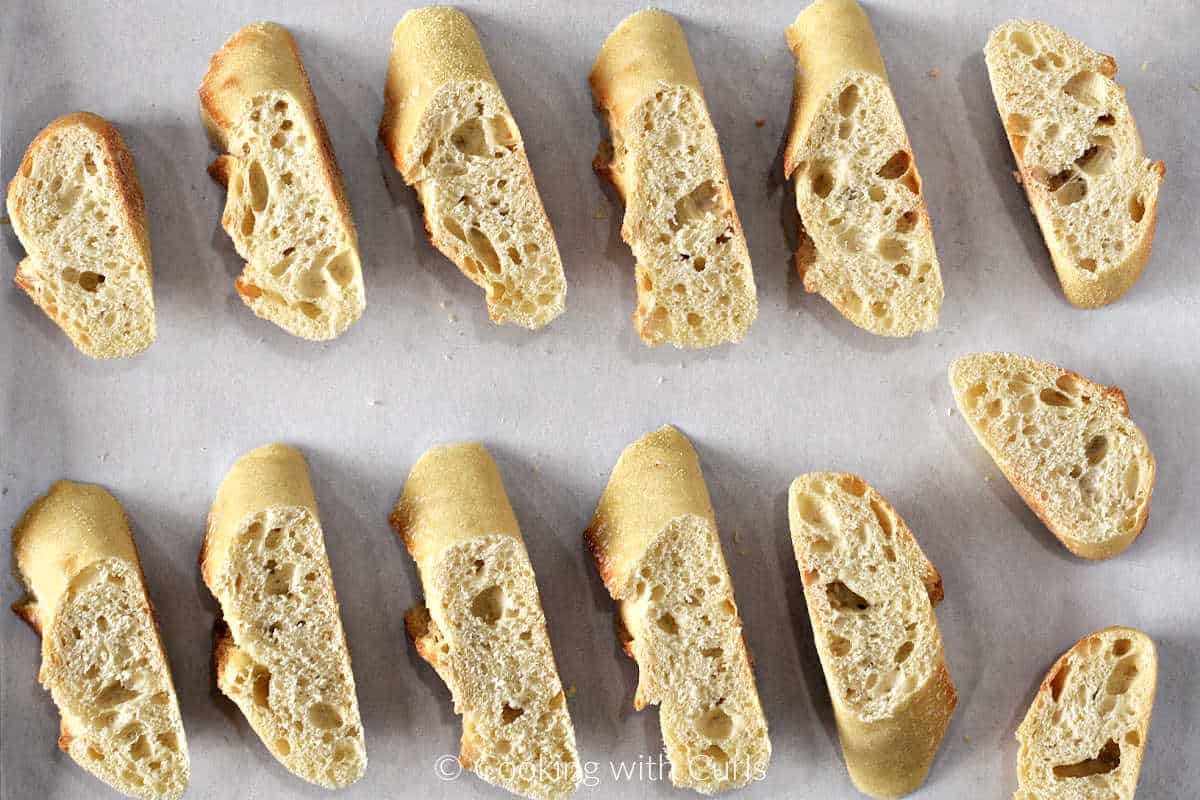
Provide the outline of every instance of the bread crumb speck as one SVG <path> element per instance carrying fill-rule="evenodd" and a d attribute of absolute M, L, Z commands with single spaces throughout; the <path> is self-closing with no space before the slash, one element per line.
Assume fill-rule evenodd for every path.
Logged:
<path fill-rule="evenodd" d="M 931 68 L 928 73 L 928 77 L 931 79 L 937 79 L 940 75 L 940 71 L 936 68 Z"/>
<path fill-rule="evenodd" d="M 565 693 L 566 697 L 570 698 L 574 697 L 577 693 L 577 687 L 573 684 L 566 688 Z"/>
<path fill-rule="evenodd" d="M 953 416 L 954 412 L 954 408 L 952 407 L 948 407 L 946 411 L 946 414 L 949 418 L 949 416 Z"/>
<path fill-rule="evenodd" d="M 367 398 L 366 402 L 368 406 L 373 406 L 371 407 L 382 405 L 382 401 L 376 398 Z"/>
<path fill-rule="evenodd" d="M 763 128 L 766 124 L 766 120 L 761 118 L 760 119 L 756 119 L 754 123 L 757 128 Z"/>
<path fill-rule="evenodd" d="M 1150 63 L 1149 61 L 1143 61 L 1140 67 L 1142 71 L 1147 71 L 1149 67 Z"/>
<path fill-rule="evenodd" d="M 661 385 L 662 384 L 664 383 L 664 377 L 660 375 L 660 376 L 657 377 L 657 383 Z"/>
<path fill-rule="evenodd" d="M 453 324 L 457 322 L 458 317 L 454 314 L 450 314 L 449 313 L 448 318 L 449 323 Z"/>
<path fill-rule="evenodd" d="M 595 209 L 593 213 L 593 218 L 597 220 L 602 220 L 608 218 L 608 211 L 606 207 L 600 206 Z"/>
<path fill-rule="evenodd" d="M 6 215 L 4 216 L 0 216 L 0 225 L 4 225 L 6 226 L 11 225 L 11 219 Z"/>
<path fill-rule="evenodd" d="M 441 310 L 442 308 L 443 310 L 447 308 L 449 304 L 447 300 L 442 300 L 439 305 L 440 305 Z"/>

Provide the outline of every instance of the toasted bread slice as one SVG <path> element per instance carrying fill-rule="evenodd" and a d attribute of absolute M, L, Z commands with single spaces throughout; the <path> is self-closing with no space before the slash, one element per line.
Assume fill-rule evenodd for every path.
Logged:
<path fill-rule="evenodd" d="M 415 188 L 424 209 L 426 227 L 434 246 L 452 260 L 467 277 L 484 289 L 491 320 L 539 329 L 564 311 L 566 283 L 554 233 L 537 190 L 520 132 L 495 78 L 470 19 L 457 9 L 431 7 L 408 11 L 394 29 L 380 137 L 406 183 Z"/>
<path fill-rule="evenodd" d="M 544 799 L 571 796 L 582 776 L 573 727 L 553 655 L 533 570 L 497 467 L 486 449 L 475 442 L 430 448 L 413 467 L 389 520 L 416 562 L 426 601 L 406 613 L 406 627 L 420 655 L 432 665 L 450 691 L 455 711 L 463 717 L 460 763 L 488 782 L 525 797 Z"/>
<path fill-rule="evenodd" d="M 97 359 L 129 356 L 145 350 L 157 336 L 150 249 L 144 201 L 133 158 L 116 128 L 97 115 L 81 112 L 63 116 L 50 123 L 29 146 L 8 190 L 7 206 L 12 225 L 28 255 L 19 265 L 14 280 L 67 335 L 82 353 Z"/>
<path fill-rule="evenodd" d="M 907 525 L 881 495 L 857 476 L 841 473 L 811 473 L 797 477 L 789 489 L 789 523 L 817 649 L 826 678 L 847 768 L 857 789 L 874 798 L 899 798 L 923 785 L 957 702 L 956 689 L 948 671 L 934 607 L 943 597 L 941 577 L 920 548 Z"/>
<path fill-rule="evenodd" d="M 42 636 L 42 665 L 38 679 L 50 693 L 61 714 L 60 747 L 77 763 L 116 790 L 133 798 L 181 798 L 189 781 L 190 763 L 177 697 L 127 518 L 118 501 L 101 487 L 58 480 L 45 495 L 31 505 L 13 531 L 13 564 L 28 593 L 13 609 Z"/>
<path fill-rule="evenodd" d="M 757 300 L 749 253 L 734 203 L 720 147 L 682 29 L 671 15 L 651 8 L 626 18 L 606 39 L 589 76 L 595 103 L 607 122 L 612 142 L 603 142 L 594 163 L 596 172 L 611 183 L 626 205 L 621 237 L 630 245 L 636 260 L 637 307 L 634 316 L 637 333 L 648 346 L 669 343 L 682 348 L 707 347 L 741 340 L 757 315 Z"/>
<path fill-rule="evenodd" d="M 687 438 L 674 428 L 666 426 L 635 441 L 621 454 L 584 538 L 616 606 L 624 649 L 638 664 L 639 680 L 634 703 L 638 711 L 651 704 L 660 705 L 660 722 L 674 785 L 709 793 L 742 786 L 765 775 L 772 751 L 767 728 L 709 496 L 696 453 Z"/>
<path fill-rule="evenodd" d="M 1131 800 L 1135 795 L 1156 690 L 1157 658 L 1153 640 L 1137 629 L 1115 626 L 1100 630 L 1080 640 L 1055 663 L 1042 683 L 1027 714 L 1016 733 L 1019 746 L 1017 771 L 1019 786 L 1014 800 L 1091 800 L 1101 798 Z"/>
<path fill-rule="evenodd" d="M 1093 560 L 1113 557 L 1128 547 L 1146 526 L 1157 466 L 1142 431 L 1130 420 L 1128 405 L 1120 388 L 1102 386 L 1052 364 L 1012 353 L 980 353 L 960 357 L 950 366 L 950 381 L 958 408 L 986 450 L 1032 510 L 1073 554 Z"/>
<path fill-rule="evenodd" d="M 992 31 L 984 51 L 994 96 L 1025 190 L 1068 301 L 1079 307 L 1098 307 L 1119 299 L 1140 276 L 1149 257 L 1156 221 L 1159 190 L 1165 171 L 1164 163 L 1147 160 L 1123 88 L 1114 81 L 1118 69 L 1115 60 L 1090 48 L 1050 25 L 1036 21 L 1011 20 Z"/>
<path fill-rule="evenodd" d="M 217 686 L 237 705 L 272 755 L 293 773 L 310 782 L 331 789 L 353 784 L 364 774 L 367 759 L 353 675 L 315 499 L 303 455 L 282 443 L 257 448 L 237 460 L 220 486 L 210 513 L 200 563 L 203 580 L 220 604 L 223 620 L 218 622 L 213 640 Z"/>
<path fill-rule="evenodd" d="M 943 295 L 943 286 L 920 176 L 868 17 L 854 0 L 817 0 L 800 14 L 787 31 L 787 42 L 797 61 L 790 128 L 785 153 L 785 175 L 793 179 L 801 227 L 796 263 L 806 291 L 820 293 L 854 324 L 878 335 L 905 336 L 936 328 Z"/>
<path fill-rule="evenodd" d="M 257 314 L 294 335 L 313 340 L 329 340 L 341 334 L 361 316 L 366 302 L 355 228 L 334 152 L 293 37 L 284 27 L 271 23 L 254 23 L 239 30 L 214 55 L 199 91 L 203 119 L 211 139 L 224 153 L 209 168 L 211 176 L 229 189 L 222 224 L 246 264 L 235 286 L 243 301 Z"/>

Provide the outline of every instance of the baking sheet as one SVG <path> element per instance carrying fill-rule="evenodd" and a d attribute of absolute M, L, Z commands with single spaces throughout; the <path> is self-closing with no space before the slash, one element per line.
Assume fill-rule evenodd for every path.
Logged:
<path fill-rule="evenodd" d="M 617 650 L 609 601 L 580 538 L 620 449 L 668 420 L 693 437 L 709 483 L 775 748 L 768 776 L 740 796 L 851 797 L 787 533 L 786 486 L 802 470 L 857 471 L 894 503 L 944 577 L 946 600 L 937 610 L 960 703 L 921 798 L 1006 797 L 1015 786 L 1015 730 L 1049 664 L 1081 635 L 1114 622 L 1144 628 L 1160 648 L 1158 695 L 1138 797 L 1185 797 L 1200 781 L 1197 499 L 1198 357 L 1196 282 L 1198 151 L 1191 141 L 1200 106 L 1200 7 L 1188 0 L 1149 3 L 873 1 L 867 5 L 923 175 L 947 293 L 938 331 L 892 342 L 860 331 L 800 286 L 790 264 L 794 219 L 777 155 L 790 104 L 792 60 L 782 37 L 802 3 L 665 2 L 682 20 L 720 137 L 758 280 L 759 318 L 744 343 L 700 353 L 643 348 L 632 329 L 633 260 L 619 237 L 620 212 L 589 169 L 602 128 L 592 109 L 585 75 L 603 38 L 635 3 L 466 2 L 519 124 L 561 247 L 569 284 L 567 314 L 537 335 L 490 324 L 479 291 L 426 243 L 414 195 L 400 183 L 375 140 L 392 27 L 408 4 L 230 1 L 157 4 L 13 0 L 0 21 L 2 178 L 11 178 L 27 143 L 56 115 L 86 108 L 118 125 L 134 155 L 148 203 L 160 337 L 143 357 L 107 363 L 89 361 L 8 281 L 22 252 L 10 226 L 0 228 L 0 529 L 9 530 L 26 506 L 60 476 L 105 484 L 130 515 L 179 690 L 192 758 L 191 798 L 329 797 L 279 767 L 213 684 L 209 638 L 215 607 L 196 570 L 206 511 L 219 481 L 239 453 L 277 438 L 302 447 L 310 462 L 355 670 L 371 764 L 345 798 L 503 796 L 468 773 L 449 781 L 434 768 L 439 756 L 457 753 L 460 727 L 444 687 L 403 637 L 402 612 L 421 596 L 413 565 L 385 520 L 411 464 L 430 444 L 480 438 L 497 457 L 536 571 L 589 782 L 580 796 L 675 796 L 660 770 L 657 711 L 632 712 L 636 667 Z M 252 316 L 232 290 L 241 263 L 218 224 L 225 193 L 204 174 L 212 152 L 199 122 L 196 88 L 212 53 L 242 23 L 272 18 L 295 33 L 346 179 L 365 263 L 368 306 L 364 319 L 333 344 L 305 343 Z M 1149 154 L 1168 163 L 1153 257 L 1142 279 L 1121 302 L 1100 311 L 1078 311 L 1065 303 L 1018 185 L 991 96 L 981 50 L 991 27 L 1012 16 L 1044 18 L 1116 57 Z M 1050 359 L 1104 383 L 1120 384 L 1159 461 L 1150 526 L 1121 558 L 1093 565 L 1070 556 L 1025 508 L 953 410 L 945 370 L 952 356 L 979 349 L 1011 349 Z M 97 799 L 115 796 L 56 749 L 57 711 L 37 682 L 38 640 L 14 615 L 0 613 L 0 796 Z M 17 580 L 3 579 L 3 602 L 19 598 Z"/>

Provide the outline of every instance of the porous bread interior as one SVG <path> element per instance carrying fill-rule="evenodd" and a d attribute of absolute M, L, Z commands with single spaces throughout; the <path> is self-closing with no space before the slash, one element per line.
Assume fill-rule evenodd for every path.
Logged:
<path fill-rule="evenodd" d="M 1142 632 L 1127 628 L 1109 628 L 1092 634 L 1075 645 L 1055 664 L 1018 730 L 1018 785 L 1015 800 L 1054 798 L 1058 800 L 1129 799 L 1134 797 L 1154 699 L 1157 667 L 1153 643 Z"/>
<path fill-rule="evenodd" d="M 62 715 L 62 746 L 79 764 L 125 794 L 142 798 L 177 798 L 182 796 L 190 778 L 187 750 L 178 704 L 137 569 L 115 558 L 93 563 L 75 576 L 59 605 L 46 636 L 41 682 L 51 691 Z"/>
<path fill-rule="evenodd" d="M 156 335 L 151 266 L 138 232 L 132 229 L 120 196 L 122 190 L 107 151 L 96 132 L 79 123 L 62 127 L 31 150 L 15 183 L 19 188 L 9 203 L 13 225 L 29 255 L 18 267 L 16 281 L 85 354 L 97 358 L 121 357 L 139 352 L 150 346 Z"/>
<path fill-rule="evenodd" d="M 555 238 L 539 196 L 518 129 L 499 90 L 481 80 L 447 83 L 428 104 L 417 143 L 421 157 L 404 179 L 417 190 L 435 246 L 456 263 L 471 280 L 484 289 L 490 317 L 498 323 L 510 322 L 532 329 L 541 328 L 564 311 L 566 284 Z"/>
<path fill-rule="evenodd" d="M 742 625 L 716 531 L 700 517 L 684 516 L 674 519 L 648 550 L 616 602 L 628 641 L 625 647 L 640 667 L 636 707 L 659 703 L 660 722 L 674 785 L 709 793 L 742 786 L 765 775 L 771 752 L 768 731 L 742 634 Z"/>
<path fill-rule="evenodd" d="M 1156 467 L 1144 435 L 1129 418 L 1127 406 L 1120 391 L 1101 386 L 1052 364 L 1013 354 L 987 353 L 961 357 L 951 367 L 951 380 L 960 411 L 1005 474 L 1063 543 L 1100 544 L 1136 534 L 1145 525 Z"/>
<path fill-rule="evenodd" d="M 668 342 L 684 349 L 740 341 L 756 317 L 757 303 L 749 253 L 734 206 L 717 137 L 702 96 L 688 86 L 664 84 L 626 116 L 625 128 L 612 128 L 612 147 L 603 147 L 598 163 L 602 171 L 610 171 L 627 204 L 622 231 L 635 256 L 638 302 L 633 319 L 640 337 L 650 346 Z"/>
<path fill-rule="evenodd" d="M 1116 62 L 1041 22 L 1012 21 L 994 29 L 984 50 L 998 109 L 1057 269 L 1084 283 L 1094 283 L 1106 272 L 1125 268 L 1129 259 L 1143 260 L 1150 245 L 1162 167 L 1146 158 L 1122 87 L 1115 82 Z"/>
<path fill-rule="evenodd" d="M 461 762 L 484 780 L 530 798 L 560 798 L 573 794 L 582 774 L 563 688 L 556 668 L 532 568 L 519 540 L 509 536 L 480 536 L 445 550 L 425 584 L 437 589 L 426 598 L 435 611 L 419 605 L 408 613 L 408 627 L 421 655 L 434 666 L 451 691 L 456 712 L 463 716 Z"/>
<path fill-rule="evenodd" d="M 246 520 L 244 528 L 231 548 L 229 562 L 221 567 L 217 591 L 231 638 L 218 643 L 218 685 L 235 702 L 266 746 L 287 768 L 307 780 L 328 788 L 343 787 L 361 778 L 366 766 L 366 755 L 354 681 L 320 526 L 305 508 L 271 508 Z"/>
<path fill-rule="evenodd" d="M 889 87 L 881 77 L 864 72 L 852 72 L 831 87 L 794 157 L 798 160 L 793 173 L 797 207 L 801 220 L 797 265 L 807 291 L 820 293 L 853 323 L 875 334 L 903 336 L 936 328 L 943 295 L 943 285 L 919 177 L 902 120 Z"/>
<path fill-rule="evenodd" d="M 228 195 L 222 222 L 246 264 L 236 286 L 242 299 L 257 315 L 276 323 L 292 334 L 317 341 L 336 337 L 360 317 L 366 302 L 355 234 L 336 198 L 327 188 L 329 180 L 323 159 L 333 159 L 332 153 L 323 152 L 321 135 L 290 92 L 278 91 L 255 95 L 228 132 L 230 156 L 218 160 L 215 169 L 227 172 Z"/>
<path fill-rule="evenodd" d="M 817 473 L 798 477 L 791 488 L 792 518 L 800 524 L 792 532 L 794 547 L 801 570 L 815 638 L 830 689 L 838 705 L 866 722 L 889 718 L 932 678 L 943 661 L 942 643 L 927 583 L 933 570 L 908 529 L 889 504 L 860 478 L 845 474 Z"/>

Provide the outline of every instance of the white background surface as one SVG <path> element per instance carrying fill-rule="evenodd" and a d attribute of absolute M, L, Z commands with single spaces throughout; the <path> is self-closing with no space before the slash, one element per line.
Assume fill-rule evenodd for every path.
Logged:
<path fill-rule="evenodd" d="M 9 530 L 26 506 L 60 476 L 105 484 L 128 509 L 176 678 L 191 750 L 191 798 L 329 797 L 279 767 L 213 683 L 209 638 L 215 607 L 195 566 L 215 486 L 240 452 L 282 438 L 308 454 L 354 664 L 370 759 L 367 777 L 343 797 L 502 797 L 470 774 L 442 783 L 432 769 L 437 755 L 457 752 L 460 727 L 445 689 L 404 638 L 401 613 L 421 595 L 413 565 L 385 520 L 411 464 L 430 444 L 479 437 L 498 459 L 538 577 L 553 642 L 584 761 L 598 762 L 598 785 L 581 796 L 674 796 L 667 782 L 613 780 L 607 764 L 660 752 L 657 711 L 632 712 L 635 666 L 617 650 L 609 601 L 580 538 L 620 448 L 668 420 L 694 438 L 710 486 L 775 747 L 767 778 L 742 797 L 856 797 L 842 763 L 787 530 L 786 486 L 802 470 L 857 471 L 893 501 L 945 578 L 946 601 L 937 610 L 960 703 L 921 798 L 1008 797 L 1015 786 L 1015 730 L 1049 664 L 1081 635 L 1111 623 L 1140 626 L 1157 641 L 1161 666 L 1139 798 L 1191 797 L 1200 781 L 1197 489 L 1197 166 L 1195 123 L 1200 114 L 1200 8 L 1188 0 L 1142 3 L 873 1 L 868 6 L 925 182 L 947 292 L 939 330 L 904 341 L 882 340 L 852 327 L 818 296 L 804 294 L 790 264 L 795 217 L 776 153 L 787 122 L 793 62 L 782 37 L 802 3 L 666 3 L 682 20 L 723 146 L 758 280 L 759 319 L 743 343 L 702 353 L 643 348 L 629 320 L 634 304 L 633 259 L 619 237 L 620 212 L 589 168 L 601 131 L 585 78 L 601 40 L 635 4 L 473 3 L 467 4 L 518 122 L 561 248 L 569 285 L 566 314 L 540 334 L 492 326 L 479 291 L 425 241 L 416 202 L 375 143 L 392 27 L 408 4 L 377 2 L 38 3 L 9 0 L 0 23 L 3 180 L 12 177 L 26 144 L 56 115 L 87 108 L 117 124 L 135 156 L 149 211 L 160 338 L 142 357 L 92 363 L 9 281 L 22 252 L 10 226 L 0 229 L 0 529 Z M 367 314 L 342 339 L 323 345 L 294 339 L 244 309 L 232 286 L 241 264 L 219 223 L 225 193 L 204 174 L 212 152 L 200 124 L 196 89 L 213 51 L 243 23 L 266 18 L 288 25 L 296 35 L 346 178 L 366 269 Z M 980 53 L 990 28 L 1011 16 L 1042 17 L 1116 58 L 1149 155 L 1167 161 L 1154 253 L 1142 280 L 1114 307 L 1076 311 L 1065 302 L 1012 169 Z M 1098 565 L 1073 558 L 1037 523 L 952 409 L 945 368 L 955 354 L 1007 348 L 1050 359 L 1104 383 L 1121 385 L 1158 458 L 1159 476 L 1146 533 L 1124 556 Z M 38 640 L 13 614 L 0 614 L 3 798 L 115 797 L 56 749 L 58 714 L 36 680 Z M 16 579 L 2 579 L 5 605 L 21 595 Z"/>

